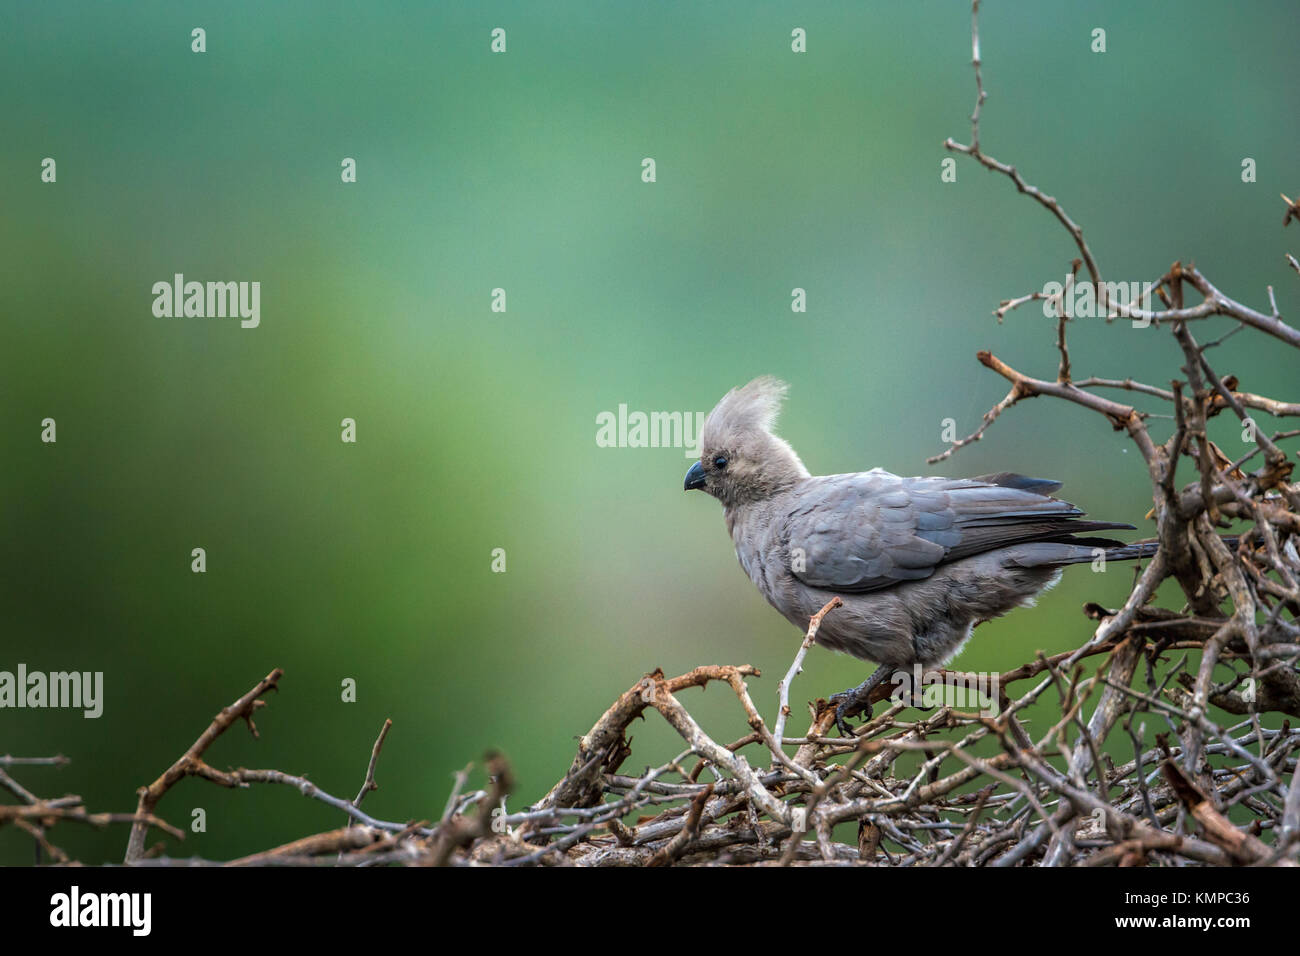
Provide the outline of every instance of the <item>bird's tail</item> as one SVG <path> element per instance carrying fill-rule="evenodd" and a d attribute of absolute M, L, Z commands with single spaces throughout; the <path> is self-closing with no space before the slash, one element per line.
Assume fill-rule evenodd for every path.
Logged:
<path fill-rule="evenodd" d="M 1138 542 L 1115 548 L 1108 548 L 1105 553 L 1106 560 L 1115 561 L 1145 559 L 1154 556 L 1159 546 L 1159 542 L 1153 540 Z"/>
<path fill-rule="evenodd" d="M 1112 547 L 1106 547 L 1104 553 L 1107 561 L 1116 561 L 1145 559 L 1154 556 L 1159 546 L 1159 542 L 1153 539 Z M 1224 535 L 1219 538 L 1229 549 L 1235 551 L 1240 539 L 1238 535 Z M 1092 560 L 1092 557 L 1080 557 L 1071 560 L 1069 563 L 1080 563 Z M 1088 538 L 1079 538 L 1075 543 L 1082 544 L 1087 544 Z M 1099 544 L 1104 539 L 1098 539 Z"/>

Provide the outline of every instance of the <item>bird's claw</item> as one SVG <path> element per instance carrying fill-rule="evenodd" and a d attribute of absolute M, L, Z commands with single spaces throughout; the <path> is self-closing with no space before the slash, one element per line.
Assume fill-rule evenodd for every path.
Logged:
<path fill-rule="evenodd" d="M 835 723 L 842 737 L 854 737 L 852 729 L 847 722 L 847 718 L 860 714 L 864 715 L 868 721 L 871 716 L 872 708 L 868 699 L 870 695 L 869 690 L 866 695 L 860 694 L 861 688 L 852 688 L 832 696 L 829 703 L 836 705 L 835 714 Z"/>

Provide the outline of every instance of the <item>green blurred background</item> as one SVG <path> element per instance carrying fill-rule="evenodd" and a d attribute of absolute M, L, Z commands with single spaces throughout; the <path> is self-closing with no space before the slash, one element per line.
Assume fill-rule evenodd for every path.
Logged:
<path fill-rule="evenodd" d="M 1150 498 L 1140 458 L 1100 417 L 1045 399 L 1011 409 L 982 442 L 929 470 L 945 417 L 965 435 L 1006 389 L 973 355 L 986 347 L 1029 374 L 1055 374 L 1054 322 L 1027 308 L 996 324 L 996 303 L 1063 277 L 1076 250 L 1048 213 L 963 157 L 955 184 L 939 180 L 945 136 L 967 141 L 974 98 L 967 3 L 276 3 L 0 4 L 0 502 L 0 669 L 104 671 L 105 713 L 96 721 L 69 711 L 0 711 L 0 753 L 69 755 L 70 766 L 12 771 L 41 796 L 79 792 L 92 810 L 124 810 L 226 705 L 277 665 L 287 673 L 252 737 L 237 727 L 207 754 L 213 766 L 279 767 L 349 798 L 359 788 L 379 725 L 395 721 L 366 810 L 389 820 L 440 815 L 455 770 L 499 747 L 520 779 L 512 809 L 540 796 L 568 767 L 575 741 L 617 695 L 654 667 L 677 673 L 703 663 L 754 663 L 765 675 L 750 686 L 766 713 L 799 639 L 739 571 L 715 501 L 682 493 L 683 450 L 597 448 L 600 411 L 707 411 L 727 388 L 768 372 L 792 383 L 782 430 L 817 474 L 881 466 L 903 474 L 1016 470 L 1066 480 L 1065 495 L 1096 515 L 1140 524 Z M 1155 279 L 1177 258 L 1193 259 L 1220 288 L 1263 310 L 1270 282 L 1285 315 L 1300 312 L 1278 192 L 1300 192 L 1295 3 L 987 3 L 980 20 L 987 90 L 982 144 L 1067 205 L 1111 279 Z M 158 809 L 180 827 L 202 806 L 208 827 L 169 852 L 225 859 L 340 824 L 340 816 L 284 787 L 239 793 L 185 780 Z M 964 669 L 1004 670 L 1033 653 L 1073 648 L 1091 630 L 1078 605 L 1123 601 L 1129 569 L 1075 570 L 1033 610 L 988 625 L 957 661 Z M 1182 360 L 1167 333 L 1081 319 L 1071 327 L 1075 372 L 1167 383 Z M 180 271 L 190 279 L 262 282 L 262 323 L 153 317 L 151 285 Z M 1254 392 L 1294 398 L 1294 358 L 1252 332 L 1215 350 L 1216 365 Z M 793 692 L 799 702 L 862 680 L 870 666 L 815 650 Z M 55 841 L 85 861 L 120 860 L 127 831 L 65 827 Z M 747 731 L 730 693 L 717 689 L 686 700 L 719 741 Z M 671 757 L 679 743 L 657 718 L 637 726 L 630 770 Z M 32 862 L 30 837 L 0 830 L 0 863 Z M 491 28 L 507 29 L 507 53 L 489 53 Z M 807 29 L 808 53 L 790 52 L 791 28 Z M 340 183 L 342 158 L 357 159 L 358 183 Z M 58 444 L 39 441 L 44 417 L 57 419 Z M 42 158 L 57 159 L 57 184 L 40 182 Z M 807 314 L 790 311 L 792 288 L 808 290 Z M 339 441 L 343 417 L 357 420 L 358 443 Z M 190 572 L 193 547 L 207 549 L 207 573 Z M 1242 157 L 1258 161 L 1258 182 L 1241 182 Z M 1107 30 L 1107 53 L 1090 52 L 1092 28 Z M 207 53 L 190 52 L 193 27 L 207 30 Z M 657 183 L 641 182 L 642 157 L 657 160 Z M 492 548 L 506 549 L 507 573 L 491 573 Z M 489 310 L 495 287 L 507 290 L 508 312 Z M 343 679 L 357 680 L 357 702 L 340 701 Z M 1240 450 L 1234 426 L 1213 437 Z"/>

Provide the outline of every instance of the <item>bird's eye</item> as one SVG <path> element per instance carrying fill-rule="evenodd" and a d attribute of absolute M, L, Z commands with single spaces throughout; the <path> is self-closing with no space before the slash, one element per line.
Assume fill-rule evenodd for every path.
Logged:
<path fill-rule="evenodd" d="M 713 459 L 713 464 L 715 468 L 720 470 L 725 469 L 728 463 L 727 459 L 723 456 L 718 456 Z"/>

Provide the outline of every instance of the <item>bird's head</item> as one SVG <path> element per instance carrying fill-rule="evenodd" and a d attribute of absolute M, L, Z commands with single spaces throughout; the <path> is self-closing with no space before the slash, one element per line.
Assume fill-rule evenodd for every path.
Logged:
<path fill-rule="evenodd" d="M 772 431 L 787 389 L 786 384 L 770 376 L 763 376 L 727 393 L 706 418 L 701 435 L 701 458 L 686 472 L 684 490 L 704 490 L 729 507 L 764 499 L 786 490 L 809 473 L 792 448 Z"/>

